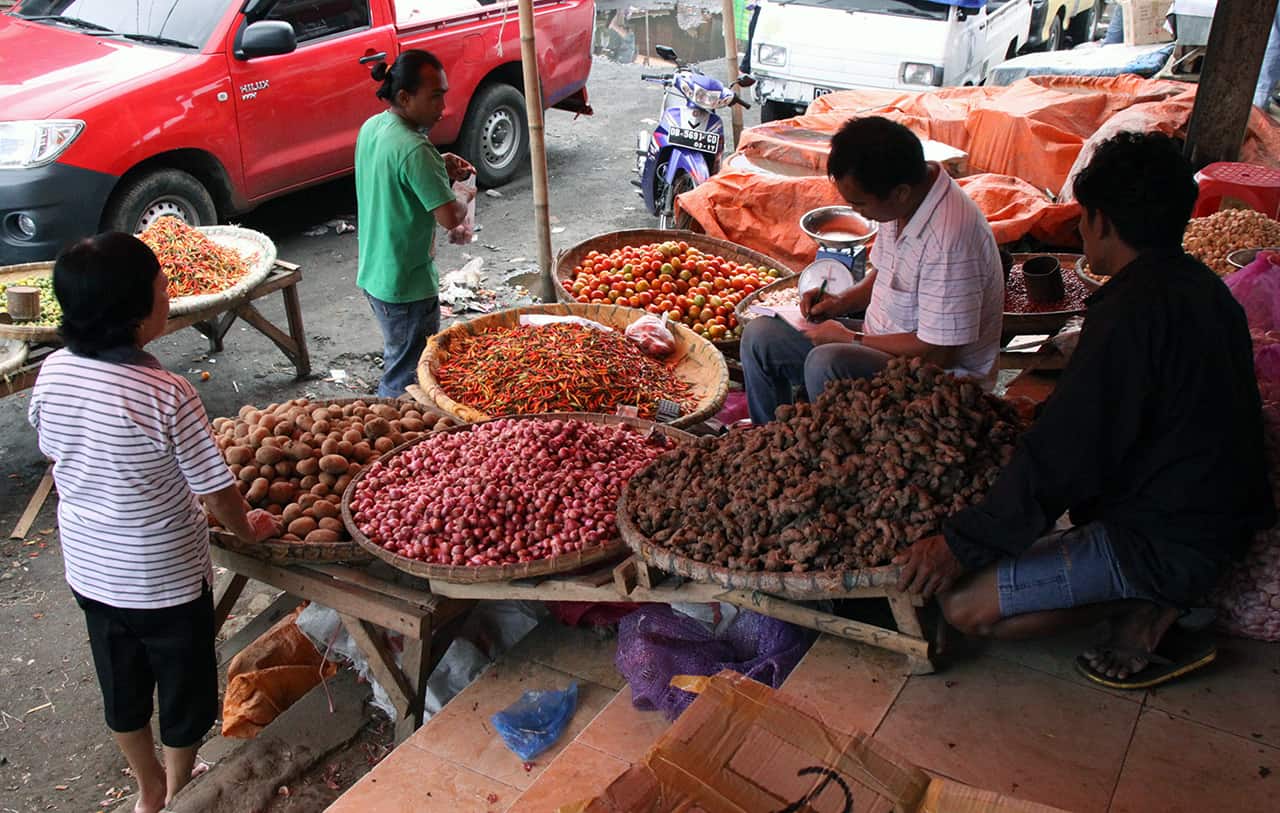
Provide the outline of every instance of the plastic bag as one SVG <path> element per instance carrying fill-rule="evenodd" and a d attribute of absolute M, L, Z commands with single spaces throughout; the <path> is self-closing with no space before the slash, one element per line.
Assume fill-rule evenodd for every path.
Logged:
<path fill-rule="evenodd" d="M 552 746 L 563 732 L 576 709 L 578 697 L 578 686 L 576 680 L 564 691 L 549 690 L 525 692 L 517 702 L 492 716 L 491 721 L 509 748 L 525 761 L 532 759 Z"/>
<path fill-rule="evenodd" d="M 648 314 L 638 319 L 626 328 L 625 333 L 626 337 L 636 343 L 645 354 L 656 357 L 665 357 L 675 350 L 674 336 L 666 326 L 666 315 L 660 318 L 652 314 Z"/>
<path fill-rule="evenodd" d="M 1268 331 L 1280 329 L 1280 252 L 1259 252 L 1254 261 L 1239 271 L 1226 277 L 1225 282 L 1245 311 L 1250 329 Z"/>
<path fill-rule="evenodd" d="M 728 623 L 717 628 L 664 605 L 649 605 L 624 618 L 620 624 L 616 666 L 631 687 L 634 707 L 644 710 L 661 709 L 669 719 L 676 719 L 694 699 L 694 695 L 670 686 L 671 678 L 678 675 L 713 675 L 727 668 L 777 689 L 808 649 L 815 635 L 802 628 L 749 611 L 742 611 Z"/>
<path fill-rule="evenodd" d="M 448 237 L 451 244 L 464 245 L 473 242 L 476 229 L 475 223 L 476 201 L 477 188 L 476 183 L 476 176 L 473 174 L 467 179 L 453 183 L 452 188 L 459 198 L 466 197 L 470 199 L 467 205 L 467 213 L 462 223 L 448 232 Z"/>

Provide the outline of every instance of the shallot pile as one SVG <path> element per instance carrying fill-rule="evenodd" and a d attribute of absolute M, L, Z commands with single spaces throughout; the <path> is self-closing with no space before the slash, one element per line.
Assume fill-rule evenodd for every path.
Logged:
<path fill-rule="evenodd" d="M 1229 633 L 1269 641 L 1280 641 L 1280 526 L 1257 534 L 1244 559 L 1230 569 L 1211 599 L 1219 611 L 1218 625 Z M 1280 373 L 1280 332 L 1252 330 L 1255 359 L 1255 370 L 1263 403 L 1264 440 L 1275 501 L 1280 505 Z"/>
<path fill-rule="evenodd" d="M 628 518 L 650 540 L 697 561 L 748 571 L 795 571 L 858 569 L 883 565 L 903 546 L 938 532 L 942 518 L 980 500 L 1010 456 L 1021 426 L 1013 407 L 983 392 L 977 383 L 954 378 L 937 367 L 916 360 L 892 360 L 886 370 L 870 380 L 830 383 L 814 405 L 781 406 L 773 424 L 729 434 L 720 440 L 699 439 L 695 449 L 667 455 L 632 480 L 627 493 Z"/>
<path fill-rule="evenodd" d="M 625 482 L 671 446 L 664 435 L 647 435 L 629 427 L 572 420 L 499 420 L 480 424 L 467 431 L 437 433 L 389 460 L 375 462 L 355 487 L 350 506 L 357 527 L 374 543 L 403 556 L 435 564 L 472 566 L 517 564 L 613 543 L 619 538 L 614 509 Z"/>

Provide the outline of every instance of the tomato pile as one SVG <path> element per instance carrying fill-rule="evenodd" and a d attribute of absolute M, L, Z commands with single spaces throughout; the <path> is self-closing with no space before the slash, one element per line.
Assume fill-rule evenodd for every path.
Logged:
<path fill-rule="evenodd" d="M 737 338 L 742 330 L 734 314 L 734 306 L 749 294 L 784 275 L 779 269 L 742 264 L 711 254 L 706 254 L 682 241 L 669 241 L 639 246 L 629 246 L 604 254 L 597 251 L 590 252 L 562 285 L 580 303 L 594 302 L 641 308 L 658 315 L 667 314 L 672 321 L 680 322 L 713 341 Z"/>

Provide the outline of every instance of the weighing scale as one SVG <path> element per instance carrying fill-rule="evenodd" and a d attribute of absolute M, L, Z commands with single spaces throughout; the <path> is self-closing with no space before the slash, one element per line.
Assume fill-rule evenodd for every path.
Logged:
<path fill-rule="evenodd" d="M 878 233 L 878 224 L 863 218 L 850 206 L 825 206 L 806 212 L 800 220 L 800 229 L 818 244 L 816 259 L 803 273 L 798 285 L 802 292 L 827 281 L 827 292 L 836 295 L 864 278 L 866 271 L 866 246 Z M 863 233 L 859 234 L 823 228 L 835 220 L 854 220 L 860 225 Z M 805 273 L 812 280 L 818 280 L 811 286 L 806 286 Z M 845 275 L 838 272 L 837 265 L 844 269 Z M 843 283 L 846 275 L 850 282 Z"/>

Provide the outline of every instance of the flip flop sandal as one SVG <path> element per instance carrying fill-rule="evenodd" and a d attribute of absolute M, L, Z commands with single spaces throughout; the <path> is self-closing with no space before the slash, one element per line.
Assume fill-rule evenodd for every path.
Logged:
<path fill-rule="evenodd" d="M 1086 679 L 1109 688 L 1124 690 L 1146 689 L 1163 684 L 1197 670 L 1211 663 L 1217 656 L 1216 646 L 1211 637 L 1184 633 L 1171 627 L 1154 652 L 1113 648 L 1106 648 L 1102 651 L 1125 658 L 1137 658 L 1147 660 L 1147 666 L 1135 673 L 1123 678 L 1114 678 L 1096 670 L 1083 655 L 1076 657 L 1075 664 L 1077 671 Z"/>

